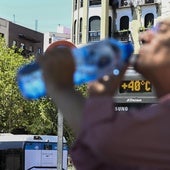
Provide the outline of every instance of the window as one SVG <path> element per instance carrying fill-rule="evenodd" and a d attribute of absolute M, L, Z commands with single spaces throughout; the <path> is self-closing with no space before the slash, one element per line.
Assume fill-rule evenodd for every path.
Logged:
<path fill-rule="evenodd" d="M 25 44 L 23 43 L 21 43 L 20 46 L 21 49 L 25 49 Z"/>
<path fill-rule="evenodd" d="M 82 18 L 80 18 L 79 33 L 79 43 L 83 42 L 82 41 Z"/>
<path fill-rule="evenodd" d="M 100 17 L 98 16 L 94 16 L 90 18 L 89 21 L 89 41 L 99 41 L 100 39 Z"/>
<path fill-rule="evenodd" d="M 123 16 L 122 18 L 121 16 L 120 23 L 120 30 L 126 30 L 124 29 L 128 30 L 129 28 L 129 17 L 127 16 Z"/>
<path fill-rule="evenodd" d="M 41 51 L 41 48 L 38 48 L 37 52 L 40 53 L 41 53 L 42 49 Z"/>
<path fill-rule="evenodd" d="M 116 8 L 118 8 L 119 4 L 119 1 L 117 0 L 109 0 L 109 5 L 113 7 L 114 6 Z"/>
<path fill-rule="evenodd" d="M 100 5 L 101 4 L 101 0 L 90 0 L 89 4 L 91 5 L 89 6 L 96 5 Z"/>
<path fill-rule="evenodd" d="M 83 7 L 83 0 L 80 0 L 80 7 Z"/>
<path fill-rule="evenodd" d="M 112 19 L 113 18 L 109 17 L 109 22 L 108 35 L 110 37 L 112 37 Z"/>
<path fill-rule="evenodd" d="M 145 0 L 146 5 L 148 3 L 154 3 L 154 0 Z"/>
<path fill-rule="evenodd" d="M 77 24 L 77 20 L 74 21 L 73 30 L 73 43 L 75 43 L 76 39 L 76 30 Z"/>
<path fill-rule="evenodd" d="M 19 170 L 23 169 L 22 160 L 22 150 L 20 148 L 16 148 L 16 144 L 15 143 L 15 148 L 11 149 L 12 148 L 5 148 L 5 145 L 11 146 L 11 143 L 12 143 L 13 146 L 13 143 L 11 142 L 8 142 L 4 145 L 4 142 L 1 143 L 1 144 L 3 148 L 0 149 L 0 169 L 3 170 Z"/>
<path fill-rule="evenodd" d="M 154 15 L 151 13 L 149 13 L 145 15 L 144 24 L 145 28 L 149 28 L 153 26 L 154 24 Z"/>
<path fill-rule="evenodd" d="M 17 47 L 17 41 L 13 40 L 12 45 L 12 47 Z"/>
<path fill-rule="evenodd" d="M 75 0 L 74 9 L 75 11 L 77 8 L 77 0 Z"/>
<path fill-rule="evenodd" d="M 50 36 L 49 40 L 49 44 L 53 43 L 52 42 L 52 38 Z"/>
<path fill-rule="evenodd" d="M 0 33 L 0 37 L 4 37 L 4 34 L 2 33 Z"/>
<path fill-rule="evenodd" d="M 127 6 L 128 4 L 128 0 L 121 0 L 121 6 Z"/>
<path fill-rule="evenodd" d="M 17 152 L 15 151 L 11 151 L 11 153 L 6 154 L 6 160 L 5 158 L 6 165 L 6 169 L 11 170 L 16 170 L 20 169 L 20 160 L 21 162 L 20 158 L 20 154 L 14 152 Z"/>
<path fill-rule="evenodd" d="M 120 23 L 120 30 L 114 33 L 114 37 L 119 40 L 122 41 L 130 41 L 130 37 L 129 34 L 130 36 L 129 25 L 129 17 L 127 16 L 123 16 L 122 18 L 121 16 Z"/>
<path fill-rule="evenodd" d="M 29 46 L 29 51 L 32 52 L 33 52 L 33 46 Z"/>

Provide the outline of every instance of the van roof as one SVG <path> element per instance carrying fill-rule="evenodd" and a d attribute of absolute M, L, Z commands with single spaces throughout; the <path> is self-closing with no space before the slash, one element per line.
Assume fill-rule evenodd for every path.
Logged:
<path fill-rule="evenodd" d="M 19 135 L 8 133 L 0 133 L 0 142 L 11 142 L 9 141 L 13 142 L 11 141 L 15 142 L 22 141 L 20 142 L 24 141 L 22 142 L 26 141 L 41 142 L 57 142 L 58 140 L 58 136 L 50 135 L 24 135 L 26 134 L 20 135 L 19 133 Z M 66 143 L 66 140 L 64 136 L 63 138 L 63 142 Z"/>

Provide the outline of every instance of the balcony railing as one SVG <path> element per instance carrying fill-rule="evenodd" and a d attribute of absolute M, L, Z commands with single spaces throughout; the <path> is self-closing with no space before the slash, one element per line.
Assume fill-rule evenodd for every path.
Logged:
<path fill-rule="evenodd" d="M 72 39 L 73 43 L 76 43 L 76 35 L 74 33 L 73 37 L 73 41 Z"/>
<path fill-rule="evenodd" d="M 79 35 L 79 43 L 82 43 L 82 32 L 80 32 Z"/>
<path fill-rule="evenodd" d="M 139 28 L 139 32 L 143 32 L 148 30 L 150 28 L 140 27 Z"/>
<path fill-rule="evenodd" d="M 0 37 L 4 37 L 4 34 L 2 33 L 0 33 Z"/>
<path fill-rule="evenodd" d="M 120 30 L 122 31 L 118 31 L 114 32 L 113 37 L 118 40 L 121 41 L 125 42 L 130 41 L 131 41 L 131 37 L 130 36 L 131 32 L 128 30 Z"/>
<path fill-rule="evenodd" d="M 80 0 L 80 7 L 83 7 L 83 0 Z"/>
<path fill-rule="evenodd" d="M 132 5 L 132 1 L 130 0 L 121 0 L 120 5 L 120 7 L 127 7 Z"/>
<path fill-rule="evenodd" d="M 89 31 L 89 35 L 88 40 L 89 42 L 98 41 L 100 40 L 100 31 Z"/>
<path fill-rule="evenodd" d="M 89 3 L 90 6 L 95 5 L 101 5 L 101 0 L 90 0 Z"/>
<path fill-rule="evenodd" d="M 137 5 L 148 5 L 146 4 L 150 5 L 148 4 L 158 3 L 161 1 L 159 0 L 138 0 L 137 3 Z"/>
<path fill-rule="evenodd" d="M 118 4 L 119 8 L 128 7 L 134 6 L 137 5 L 147 5 L 151 4 L 158 3 L 161 1 L 159 0 L 135 0 L 137 1 L 129 0 L 120 0 L 119 2 L 119 6 Z"/>
<path fill-rule="evenodd" d="M 120 0 L 117 4 L 118 9 L 119 8 L 128 7 L 134 6 L 134 1 L 132 0 Z"/>
<path fill-rule="evenodd" d="M 150 3 L 154 3 L 154 0 L 145 0 L 145 4 Z"/>

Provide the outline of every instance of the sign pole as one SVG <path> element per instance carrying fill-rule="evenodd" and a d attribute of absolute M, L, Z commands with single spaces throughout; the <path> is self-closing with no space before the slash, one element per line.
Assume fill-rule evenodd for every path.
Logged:
<path fill-rule="evenodd" d="M 58 111 L 58 135 L 57 150 L 57 170 L 62 170 L 63 168 L 63 115 L 59 109 Z"/>

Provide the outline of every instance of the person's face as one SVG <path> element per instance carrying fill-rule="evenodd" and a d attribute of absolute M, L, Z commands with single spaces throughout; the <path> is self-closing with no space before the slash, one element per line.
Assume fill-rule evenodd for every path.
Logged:
<path fill-rule="evenodd" d="M 135 69 L 144 75 L 144 76 L 148 77 L 150 73 L 151 77 L 152 76 L 157 73 L 157 70 L 164 70 L 166 67 L 170 69 L 170 18 L 159 22 L 159 23 L 156 27 L 156 31 L 155 29 L 147 31 L 141 34 L 139 38 L 144 44 L 142 44 L 140 49 L 139 52 L 139 56 L 136 62 L 135 68 L 137 68 Z"/>

